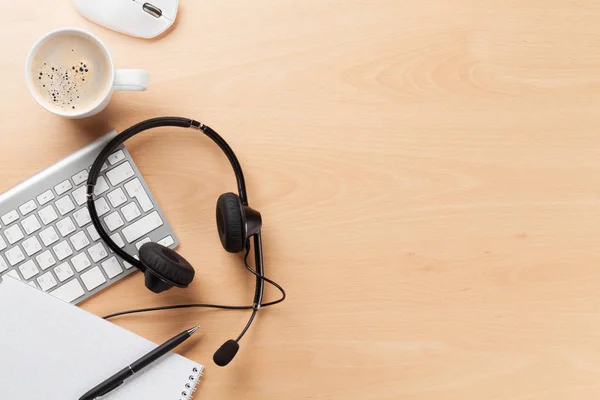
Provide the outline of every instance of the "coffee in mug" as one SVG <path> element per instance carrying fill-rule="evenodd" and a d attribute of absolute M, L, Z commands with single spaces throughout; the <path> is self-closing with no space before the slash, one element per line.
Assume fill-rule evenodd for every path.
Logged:
<path fill-rule="evenodd" d="M 56 36 L 44 42 L 33 59 L 31 64 L 29 73 L 35 77 L 33 87 L 38 97 L 42 99 L 46 106 L 61 112 L 78 111 L 84 110 L 92 106 L 109 88 L 109 72 L 110 66 L 103 54 L 102 50 L 95 42 L 84 36 L 70 35 L 66 37 Z"/>
<path fill-rule="evenodd" d="M 148 73 L 142 70 L 115 70 L 112 59 L 105 45 L 91 33 L 76 29 L 66 28 L 51 32 L 40 39 L 34 46 L 29 55 L 26 66 L 27 83 L 34 98 L 46 109 L 58 115 L 73 118 L 82 118 L 97 114 L 107 106 L 114 90 L 146 90 L 148 83 Z"/>

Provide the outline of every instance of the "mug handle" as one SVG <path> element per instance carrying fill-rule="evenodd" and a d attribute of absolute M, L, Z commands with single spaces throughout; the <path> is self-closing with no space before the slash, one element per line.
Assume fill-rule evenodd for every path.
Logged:
<path fill-rule="evenodd" d="M 149 83 L 149 76 L 148 72 L 144 70 L 134 69 L 117 69 L 115 72 L 115 79 L 113 87 L 115 91 L 143 91 L 147 90 Z"/>

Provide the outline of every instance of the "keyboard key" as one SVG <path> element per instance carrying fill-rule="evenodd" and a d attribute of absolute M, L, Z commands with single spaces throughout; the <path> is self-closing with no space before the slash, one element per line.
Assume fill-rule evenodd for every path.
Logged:
<path fill-rule="evenodd" d="M 100 217 L 109 212 L 110 208 L 108 204 L 104 198 L 99 198 L 101 199 L 95 200 L 95 202 L 96 210 L 99 217 Z"/>
<path fill-rule="evenodd" d="M 88 176 L 89 175 L 87 170 L 84 170 L 71 177 L 76 186 L 81 184 L 87 180 Z"/>
<path fill-rule="evenodd" d="M 87 186 L 83 186 L 79 188 L 72 192 L 73 198 L 74 198 L 76 203 L 80 206 L 86 203 L 87 201 Z"/>
<path fill-rule="evenodd" d="M 0 251 L 5 249 L 7 246 L 7 245 L 2 236 L 0 234 Z"/>
<path fill-rule="evenodd" d="M 123 272 L 123 270 L 119 263 L 117 259 L 114 256 L 109 259 L 101 264 L 105 272 L 109 279 L 111 279 L 115 277 Z"/>
<path fill-rule="evenodd" d="M 42 290 L 46 292 L 47 291 L 57 286 L 58 283 L 51 272 L 48 272 L 44 274 L 37 278 L 37 281 L 41 289 Z"/>
<path fill-rule="evenodd" d="M 38 207 L 37 206 L 33 200 L 31 200 L 27 202 L 19 207 L 19 210 L 23 216 L 25 216 L 36 209 Z"/>
<path fill-rule="evenodd" d="M 41 226 L 39 221 L 35 215 L 31 215 L 23 220 L 21 224 L 27 235 L 30 235 L 40 229 L 41 229 Z"/>
<path fill-rule="evenodd" d="M 104 177 L 100 176 L 97 181 L 95 188 L 94 193 L 97 196 L 102 194 L 108 190 L 109 190 L 109 187 Z"/>
<path fill-rule="evenodd" d="M 79 251 L 84 248 L 87 247 L 90 243 L 84 231 L 80 231 L 72 236 L 71 236 L 70 240 L 75 250 L 75 251 Z"/>
<path fill-rule="evenodd" d="M 150 214 L 142 218 L 136 222 L 130 225 L 123 228 L 122 233 L 129 244 L 132 242 L 149 233 L 155 229 L 163 225 L 163 221 L 157 211 L 155 211 Z"/>
<path fill-rule="evenodd" d="M 25 257 L 19 246 L 10 249 L 5 252 L 5 255 L 7 259 L 11 266 L 15 266 L 16 265 L 25 259 Z"/>
<path fill-rule="evenodd" d="M 42 247 L 39 241 L 36 236 L 32 236 L 24 241 L 22 244 L 23 247 L 28 256 L 32 256 L 42 250 Z"/>
<path fill-rule="evenodd" d="M 125 162 L 109 171 L 106 174 L 110 182 L 113 186 L 117 186 L 117 185 L 134 176 L 134 170 L 129 162 Z"/>
<path fill-rule="evenodd" d="M 91 266 L 91 263 L 85 252 L 82 252 L 71 259 L 71 262 L 77 271 L 77 272 L 81 272 Z"/>
<path fill-rule="evenodd" d="M 53 247 L 53 250 L 59 261 L 61 261 L 70 256 L 74 253 L 73 252 L 67 241 L 65 240 Z"/>
<path fill-rule="evenodd" d="M 69 180 L 66 180 L 62 182 L 54 187 L 54 189 L 59 196 L 67 192 L 72 189 L 73 186 Z"/>
<path fill-rule="evenodd" d="M 29 260 L 20 266 L 19 269 L 24 279 L 24 280 L 28 280 L 33 277 L 39 273 L 39 270 L 35 264 L 33 260 Z"/>
<path fill-rule="evenodd" d="M 143 244 L 151 242 L 151 240 L 148 236 L 137 243 L 136 244 L 137 249 L 139 250 L 142 246 Z"/>
<path fill-rule="evenodd" d="M 66 196 L 62 198 L 55 202 L 55 205 L 61 215 L 65 216 L 64 215 L 74 210 L 75 206 L 69 196 Z"/>
<path fill-rule="evenodd" d="M 35 257 L 38 264 L 41 268 L 43 270 L 45 270 L 54 265 L 56 262 L 52 254 L 49 250 L 47 250 Z"/>
<path fill-rule="evenodd" d="M 4 215 L 1 217 L 2 221 L 5 225 L 8 225 L 17 220 L 18 220 L 19 216 L 16 210 L 13 210 L 8 213 Z"/>
<path fill-rule="evenodd" d="M 114 165 L 121 161 L 125 159 L 125 155 L 123 151 L 121 150 L 119 150 L 108 157 L 108 162 L 112 165 Z"/>
<path fill-rule="evenodd" d="M 101 260 L 107 257 L 109 255 L 108 254 L 102 243 L 97 243 L 97 244 L 89 248 L 88 251 L 91 257 L 93 262 L 96 263 Z"/>
<path fill-rule="evenodd" d="M 70 303 L 84 295 L 85 293 L 81 285 L 77 279 L 73 279 L 64 285 L 53 291 L 50 294 L 66 302 Z"/>
<path fill-rule="evenodd" d="M 139 179 L 137 178 L 129 182 L 124 185 L 125 188 L 130 197 L 137 199 L 143 211 L 146 212 L 152 209 L 154 206 L 147 193 L 143 187 Z"/>
<path fill-rule="evenodd" d="M 8 269 L 8 265 L 4 259 L 0 256 L 0 273 L 2 273 Z"/>
<path fill-rule="evenodd" d="M 91 218 L 87 207 L 83 207 L 83 208 L 73 213 L 73 217 L 74 217 L 77 224 L 80 228 L 86 225 L 91 222 Z"/>
<path fill-rule="evenodd" d="M 55 198 L 55 197 L 52 191 L 51 190 L 47 190 L 47 191 L 38 196 L 37 195 L 37 200 L 41 207 L 47 203 Z"/>
<path fill-rule="evenodd" d="M 121 208 L 121 212 L 122 212 L 126 220 L 129 222 L 135 219 L 140 216 L 141 216 L 141 213 L 138 207 L 135 203 L 136 202 L 133 202 Z"/>
<path fill-rule="evenodd" d="M 53 222 L 57 219 L 58 219 L 58 216 L 52 205 L 48 205 L 48 206 L 39 211 L 38 214 L 44 225 L 47 225 Z"/>
<path fill-rule="evenodd" d="M 57 233 L 54 228 L 55 227 L 50 227 L 40 232 L 40 237 L 45 246 L 48 246 L 54 243 L 59 240 L 59 237 Z"/>
<path fill-rule="evenodd" d="M 168 247 L 174 244 L 174 239 L 170 235 L 168 236 L 157 242 L 157 243 L 162 245 L 166 247 Z"/>
<path fill-rule="evenodd" d="M 125 194 L 121 188 L 117 188 L 117 189 L 107 194 L 107 197 L 112 205 L 115 208 L 123 204 L 127 201 L 127 196 L 126 198 Z"/>
<path fill-rule="evenodd" d="M 5 252 L 5 255 L 7 259 L 11 266 L 15 266 L 16 265 L 25 259 L 25 257 L 19 246 L 17 246 Z"/>
<path fill-rule="evenodd" d="M 104 218 L 104 221 L 107 227 L 111 232 L 114 231 L 124 225 L 124 223 L 121 217 L 117 211 L 116 211 Z"/>
<path fill-rule="evenodd" d="M 125 261 L 123 261 L 123 265 L 124 265 L 126 269 L 130 269 L 134 266 L 133 265 Z M 136 255 L 133 256 L 133 257 L 138 260 L 139 260 L 139 257 Z"/>
<path fill-rule="evenodd" d="M 24 236 L 21 230 L 18 225 L 14 225 L 4 231 L 6 238 L 11 245 L 21 240 Z"/>
<path fill-rule="evenodd" d="M 54 271 L 56 275 L 61 282 L 65 281 L 74 275 L 74 273 L 68 262 L 65 262 L 54 268 Z"/>
<path fill-rule="evenodd" d="M 96 241 L 101 238 L 100 237 L 96 229 L 93 225 L 92 225 L 87 228 L 87 230 L 89 235 L 92 241 Z"/>
<path fill-rule="evenodd" d="M 18 280 L 21 280 L 21 278 L 16 269 L 12 269 L 7 273 L 3 276 L 9 276 L 14 278 Z"/>
<path fill-rule="evenodd" d="M 108 167 L 109 166 L 105 163 L 104 163 L 101 168 L 101 172 L 107 169 Z M 90 165 L 88 168 L 88 170 L 92 171 L 91 170 L 91 169 L 93 166 L 94 165 Z"/>
<path fill-rule="evenodd" d="M 89 292 L 90 291 L 96 288 L 106 282 L 106 280 L 99 267 L 94 267 L 94 268 L 85 273 L 81 275 L 81 278 Z"/>
<path fill-rule="evenodd" d="M 57 223 L 56 225 L 60 233 L 64 238 L 76 230 L 76 228 L 71 218 L 72 217 L 67 217 Z"/>
<path fill-rule="evenodd" d="M 125 243 L 122 238 L 120 234 L 118 232 L 110 236 L 110 237 L 115 244 L 120 248 L 124 248 L 125 247 Z"/>

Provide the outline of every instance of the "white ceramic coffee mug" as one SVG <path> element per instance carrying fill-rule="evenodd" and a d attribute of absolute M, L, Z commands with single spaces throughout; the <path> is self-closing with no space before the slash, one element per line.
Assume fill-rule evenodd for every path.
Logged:
<path fill-rule="evenodd" d="M 104 110 L 109 103 L 114 91 L 143 91 L 148 88 L 149 76 L 146 71 L 135 69 L 115 69 L 113 60 L 106 46 L 93 34 L 79 29 L 71 28 L 63 28 L 48 33 L 36 42 L 28 55 L 26 65 L 26 81 L 31 94 L 40 105 L 52 113 L 69 118 L 84 118 L 92 116 Z M 87 65 L 90 61 L 73 62 L 79 60 L 77 52 L 84 53 L 83 60 L 93 59 L 95 65 Z M 64 53 L 70 51 L 74 53 Z"/>

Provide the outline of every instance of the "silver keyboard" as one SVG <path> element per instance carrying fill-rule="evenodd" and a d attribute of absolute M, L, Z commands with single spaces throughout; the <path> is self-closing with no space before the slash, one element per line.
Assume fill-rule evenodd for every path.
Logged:
<path fill-rule="evenodd" d="M 136 270 L 113 253 L 101 240 L 91 221 L 86 204 L 86 182 L 91 165 L 102 149 L 117 133 L 112 131 L 97 140 L 0 195 L 0 277 L 12 276 L 67 302 L 78 303 L 112 284 Z M 171 248 L 177 247 L 179 243 L 177 238 L 125 147 L 121 146 L 104 165 L 95 189 L 97 211 L 105 227 L 115 242 L 127 252 L 136 256 L 141 245 L 150 241 L 157 242 Z"/>

